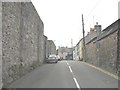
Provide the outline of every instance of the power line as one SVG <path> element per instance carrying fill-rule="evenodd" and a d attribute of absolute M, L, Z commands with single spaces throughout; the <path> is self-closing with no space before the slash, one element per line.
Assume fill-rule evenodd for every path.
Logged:
<path fill-rule="evenodd" d="M 89 16 L 95 9 L 98 5 L 100 1 L 101 0 L 98 0 L 95 4 L 94 6 L 88 14 L 87 17 L 89 17 Z"/>

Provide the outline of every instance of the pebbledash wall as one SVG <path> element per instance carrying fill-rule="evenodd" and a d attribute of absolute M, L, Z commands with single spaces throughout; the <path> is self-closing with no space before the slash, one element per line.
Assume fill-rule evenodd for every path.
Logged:
<path fill-rule="evenodd" d="M 32 2 L 2 2 L 2 79 L 3 87 L 6 87 L 14 81 L 18 79 L 22 76 L 26 74 L 37 67 L 38 66 L 42 64 L 44 60 L 43 52 L 44 48 L 43 31 L 44 27 L 43 23 L 33 5 Z M 0 76 L 1 78 L 1 74 Z M 1 83 L 1 79 L 0 81 Z"/>
<path fill-rule="evenodd" d="M 2 86 L 2 3 L 0 3 L 0 90 L 1 90 Z"/>
<path fill-rule="evenodd" d="M 119 51 L 118 46 L 119 48 L 118 40 L 119 36 L 118 35 L 119 27 L 118 27 L 120 23 L 119 24 L 120 20 L 120 19 L 116 21 L 109 26 L 101 32 L 101 34 L 97 37 L 92 39 L 86 46 L 87 59 L 86 60 L 88 61 L 85 61 L 94 65 L 102 68 L 112 73 L 117 75 L 118 73 L 118 69 L 119 69 L 118 65 L 119 65 L 118 63 L 120 59 L 118 58 L 119 56 L 118 49 Z"/>
<path fill-rule="evenodd" d="M 118 54 L 119 64 L 118 62 L 119 66 L 119 69 L 120 69 L 120 20 L 118 23 L 118 30 L 119 28 L 118 33 Z M 118 5 L 119 3 L 118 7 L 118 11 L 119 15 L 118 19 L 120 19 L 120 0 L 119 2 Z M 119 70 L 119 74 L 120 74 L 120 70 Z"/>

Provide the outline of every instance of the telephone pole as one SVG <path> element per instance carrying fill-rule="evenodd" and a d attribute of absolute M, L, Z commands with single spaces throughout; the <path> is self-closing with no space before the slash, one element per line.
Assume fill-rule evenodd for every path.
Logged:
<path fill-rule="evenodd" d="M 71 48 L 73 48 L 73 39 L 71 39 Z"/>
<path fill-rule="evenodd" d="M 82 21 L 83 33 L 83 61 L 87 62 L 86 61 L 86 52 L 85 39 L 85 33 L 84 26 L 84 22 L 83 13 L 82 15 Z"/>

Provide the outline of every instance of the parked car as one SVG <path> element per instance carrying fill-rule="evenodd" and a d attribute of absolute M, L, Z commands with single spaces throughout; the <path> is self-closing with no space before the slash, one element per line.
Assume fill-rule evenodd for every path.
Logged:
<path fill-rule="evenodd" d="M 59 55 L 57 55 L 58 62 L 59 61 L 61 60 Z"/>
<path fill-rule="evenodd" d="M 47 63 L 51 63 L 52 62 L 57 63 L 58 61 L 57 56 L 58 55 L 52 54 L 50 55 L 49 55 L 48 59 L 46 61 Z"/>

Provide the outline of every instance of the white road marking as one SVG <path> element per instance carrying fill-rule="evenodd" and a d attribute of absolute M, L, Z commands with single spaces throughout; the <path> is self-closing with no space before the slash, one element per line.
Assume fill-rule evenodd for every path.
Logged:
<path fill-rule="evenodd" d="M 69 64 L 66 60 L 66 62 L 69 67 Z"/>
<path fill-rule="evenodd" d="M 66 64 L 69 65 L 69 63 Z"/>
<path fill-rule="evenodd" d="M 75 77 L 73 78 L 78 89 L 79 88 L 80 90 L 80 87 Z"/>
<path fill-rule="evenodd" d="M 82 90 L 80 88 L 80 86 L 77 81 L 77 79 L 76 79 L 74 74 L 71 68 L 71 67 L 67 61 L 66 62 L 70 70 L 70 72 L 71 72 L 75 83 L 78 89 L 78 90 Z"/>
<path fill-rule="evenodd" d="M 70 72 L 73 73 L 71 67 L 69 65 Z"/>
<path fill-rule="evenodd" d="M 66 60 L 67 66 L 68 64 L 69 69 L 72 74 L 74 81 L 78 89 L 78 90 L 82 90 L 80 88 L 80 85 L 78 83 L 72 70 L 71 67 L 67 61 Z"/>

